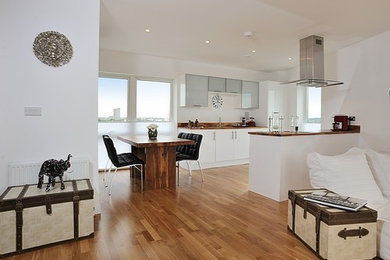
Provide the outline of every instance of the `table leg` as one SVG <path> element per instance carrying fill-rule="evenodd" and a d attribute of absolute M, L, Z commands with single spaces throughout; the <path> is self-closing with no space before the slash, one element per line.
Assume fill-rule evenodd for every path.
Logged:
<path fill-rule="evenodd" d="M 145 190 L 165 188 L 176 188 L 176 147 L 172 146 L 168 147 L 156 147 L 140 148 L 132 147 L 132 152 L 141 159 L 144 160 L 145 164 L 144 174 L 145 178 L 144 187 Z"/>

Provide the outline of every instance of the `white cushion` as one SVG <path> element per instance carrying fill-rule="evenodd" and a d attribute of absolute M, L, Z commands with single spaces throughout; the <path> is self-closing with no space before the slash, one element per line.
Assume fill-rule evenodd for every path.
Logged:
<path fill-rule="evenodd" d="M 340 155 L 330 156 L 323 155 L 316 153 L 310 153 L 307 159 L 307 163 L 310 170 L 310 179 L 311 183 L 314 188 L 326 188 L 342 195 L 360 198 L 367 200 L 369 203 L 379 202 L 383 202 L 384 198 L 378 186 L 375 181 L 366 159 L 364 152 L 355 149 L 351 149 L 345 153 Z"/>
<path fill-rule="evenodd" d="M 374 177 L 376 181 L 384 196 L 388 199 L 390 199 L 390 154 L 387 154 L 379 153 L 371 149 L 366 149 L 365 152 L 367 156 L 368 162 L 371 168 Z"/>

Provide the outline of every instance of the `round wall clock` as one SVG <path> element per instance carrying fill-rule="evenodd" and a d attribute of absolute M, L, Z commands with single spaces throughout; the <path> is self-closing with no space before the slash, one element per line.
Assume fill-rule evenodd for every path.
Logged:
<path fill-rule="evenodd" d="M 65 35 L 58 32 L 52 31 L 47 31 L 39 34 L 35 39 L 33 45 L 33 50 L 36 57 L 43 63 L 49 66 L 58 67 L 67 64 L 71 59 L 73 55 L 73 51 L 72 46 L 70 42 Z"/>
<path fill-rule="evenodd" d="M 223 98 L 221 96 L 217 95 L 216 95 L 212 97 L 212 104 L 214 108 L 220 108 L 222 106 L 223 102 Z"/>

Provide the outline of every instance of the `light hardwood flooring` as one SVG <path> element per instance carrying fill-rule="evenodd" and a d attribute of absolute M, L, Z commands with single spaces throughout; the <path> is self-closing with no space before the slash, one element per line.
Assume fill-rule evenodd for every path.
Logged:
<path fill-rule="evenodd" d="M 193 177 L 189 178 L 188 173 L 182 169 L 180 175 L 180 186 L 176 190 L 165 189 L 140 192 L 139 180 L 129 178 L 129 171 L 120 171 L 113 180 L 112 196 L 110 198 L 103 185 L 102 176 L 100 176 L 101 203 L 102 209 L 101 217 L 96 219 L 95 238 L 67 243 L 14 256 L 8 259 L 105 259 L 205 259 L 301 259 L 317 259 L 313 253 L 287 231 L 287 202 L 279 203 L 248 191 L 248 165 L 236 166 L 204 170 L 205 182 L 201 182 L 200 173 L 193 170 Z"/>

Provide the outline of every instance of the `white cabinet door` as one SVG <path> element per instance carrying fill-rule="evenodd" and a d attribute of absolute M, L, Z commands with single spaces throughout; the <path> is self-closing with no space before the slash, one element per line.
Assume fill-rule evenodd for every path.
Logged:
<path fill-rule="evenodd" d="M 210 91 L 221 92 L 225 92 L 226 86 L 226 80 L 225 78 L 213 77 L 209 77 L 209 83 L 208 90 Z"/>
<path fill-rule="evenodd" d="M 242 89 L 242 80 L 232 79 L 226 79 L 226 92 L 233 93 L 240 93 L 241 95 Z"/>
<path fill-rule="evenodd" d="M 249 136 L 248 132 L 251 130 L 245 129 L 237 129 L 239 130 L 235 130 L 235 159 L 245 159 L 249 158 Z"/>
<path fill-rule="evenodd" d="M 217 130 L 216 133 L 216 161 L 224 161 L 233 160 L 235 156 L 234 145 L 235 137 L 234 130 Z"/>
<path fill-rule="evenodd" d="M 215 162 L 216 156 L 215 132 L 214 130 L 195 130 L 191 132 L 198 134 L 202 134 L 203 136 L 200 149 L 200 154 L 199 159 L 201 163 L 204 163 Z"/>

